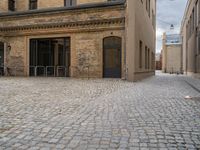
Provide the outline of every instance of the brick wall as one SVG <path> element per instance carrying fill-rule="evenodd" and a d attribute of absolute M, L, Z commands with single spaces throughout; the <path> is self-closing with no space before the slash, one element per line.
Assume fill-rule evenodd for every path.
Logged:
<path fill-rule="evenodd" d="M 7 0 L 0 0 L 0 13 L 5 12 L 9 11 L 8 10 L 8 5 Z"/>
<path fill-rule="evenodd" d="M 59 7 L 64 7 L 64 0 L 38 0 L 38 9 L 48 8 Z M 29 0 L 16 0 L 16 11 L 25 11 L 29 9 Z M 8 10 L 8 0 L 0 0 L 0 13 L 3 12 L 7 12 Z M 105 2 L 108 0 L 77 0 L 77 4 L 96 3 L 99 2 Z"/>

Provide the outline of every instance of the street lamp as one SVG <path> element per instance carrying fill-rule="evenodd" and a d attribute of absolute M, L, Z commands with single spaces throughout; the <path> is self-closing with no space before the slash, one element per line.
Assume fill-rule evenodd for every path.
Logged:
<path fill-rule="evenodd" d="M 174 25 L 172 23 L 170 26 L 170 30 L 174 30 Z"/>

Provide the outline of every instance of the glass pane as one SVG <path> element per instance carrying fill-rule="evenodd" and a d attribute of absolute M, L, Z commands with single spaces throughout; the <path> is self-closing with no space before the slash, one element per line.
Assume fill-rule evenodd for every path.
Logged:
<path fill-rule="evenodd" d="M 35 39 L 30 41 L 30 75 L 34 75 L 35 74 L 40 75 L 44 75 L 44 74 L 53 76 L 54 75 L 58 75 L 62 74 L 62 76 L 67 75 L 67 77 L 69 73 L 70 59 L 70 38 L 51 38 L 49 39 Z M 38 73 L 34 73 L 34 68 L 37 72 Z"/>

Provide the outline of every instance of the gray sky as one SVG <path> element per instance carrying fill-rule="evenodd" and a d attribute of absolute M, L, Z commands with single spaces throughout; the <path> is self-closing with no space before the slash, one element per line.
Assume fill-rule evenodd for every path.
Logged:
<path fill-rule="evenodd" d="M 157 35 L 156 33 L 157 39 L 157 44 L 156 51 L 159 53 L 162 47 L 162 36 L 163 32 L 172 33 L 179 33 L 180 29 L 181 22 L 183 17 L 187 1 L 188 0 L 157 0 Z M 170 30 L 170 24 L 174 24 L 175 27 L 174 30 Z"/>

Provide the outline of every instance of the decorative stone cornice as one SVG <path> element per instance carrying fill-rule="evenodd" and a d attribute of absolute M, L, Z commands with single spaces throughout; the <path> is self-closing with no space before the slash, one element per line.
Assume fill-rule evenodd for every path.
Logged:
<path fill-rule="evenodd" d="M 110 19 L 95 20 L 87 21 L 81 21 L 73 22 L 55 23 L 40 24 L 34 25 L 36 24 L 32 25 L 17 26 L 9 27 L 0 27 L 0 32 L 17 32 L 31 30 L 40 30 L 44 29 L 65 28 L 84 28 L 96 27 L 108 25 L 120 25 L 124 26 L 125 22 L 125 18 L 114 18 Z"/>
<path fill-rule="evenodd" d="M 7 43 L 9 42 L 4 38 L 4 37 L 0 35 L 0 42 Z"/>

